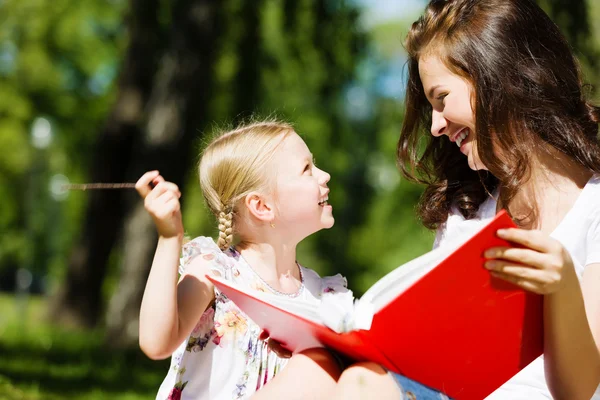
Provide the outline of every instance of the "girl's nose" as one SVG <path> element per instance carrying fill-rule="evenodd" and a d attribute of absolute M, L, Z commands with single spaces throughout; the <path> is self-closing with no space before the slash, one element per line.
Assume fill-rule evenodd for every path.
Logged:
<path fill-rule="evenodd" d="M 320 170 L 319 183 L 321 185 L 326 185 L 330 180 L 330 174 L 322 170 Z"/>
<path fill-rule="evenodd" d="M 438 137 L 446 133 L 447 127 L 447 122 L 442 113 L 433 109 L 432 114 L 432 118 L 431 133 L 433 136 Z"/>

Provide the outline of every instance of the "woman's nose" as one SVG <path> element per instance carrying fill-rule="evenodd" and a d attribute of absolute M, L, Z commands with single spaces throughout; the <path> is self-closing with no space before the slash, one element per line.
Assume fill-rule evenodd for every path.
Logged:
<path fill-rule="evenodd" d="M 431 134 L 436 137 L 438 137 L 446 133 L 447 123 L 446 119 L 444 118 L 442 113 L 433 109 L 432 113 L 432 117 Z"/>

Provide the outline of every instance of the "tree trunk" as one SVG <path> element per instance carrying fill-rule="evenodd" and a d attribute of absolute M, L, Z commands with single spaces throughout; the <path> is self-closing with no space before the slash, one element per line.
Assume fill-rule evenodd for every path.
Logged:
<path fill-rule="evenodd" d="M 235 78 L 235 89 L 237 93 L 234 103 L 232 113 L 238 123 L 242 122 L 252 115 L 260 104 L 260 88 L 261 86 L 259 69 L 262 61 L 262 45 L 260 35 L 260 11 L 263 7 L 263 0 L 255 0 L 249 1 L 247 0 L 242 3 L 238 23 L 242 23 L 242 36 L 238 41 L 237 52 L 237 56 L 239 60 L 239 68 Z"/>
<path fill-rule="evenodd" d="M 128 21 L 128 27 L 130 44 L 126 53 L 119 81 L 118 97 L 103 129 L 99 135 L 91 168 L 90 180 L 94 182 L 123 182 L 130 163 L 133 143 L 140 134 L 139 126 L 143 116 L 143 109 L 149 96 L 156 57 L 159 47 L 157 39 L 160 29 L 156 13 L 158 6 L 158 0 L 131 0 Z M 54 321 L 73 326 L 93 327 L 97 324 L 102 308 L 101 288 L 106 271 L 106 266 L 121 226 L 125 210 L 124 191 L 89 191 L 89 198 L 80 239 L 73 249 L 69 262 L 65 280 L 51 302 L 50 314 Z"/>
<path fill-rule="evenodd" d="M 128 176 L 133 180 L 147 170 L 158 169 L 165 178 L 179 185 L 185 194 L 183 183 L 193 157 L 189 149 L 205 123 L 214 56 L 214 44 L 218 35 L 217 10 L 218 1 L 213 0 L 182 0 L 174 6 L 170 47 L 162 59 L 154 83 L 154 87 L 147 109 L 148 116 L 141 139 L 134 147 L 133 161 Z M 129 346 L 137 342 L 138 332 L 139 308 L 157 240 L 155 229 L 151 219 L 144 210 L 142 202 L 132 194 L 130 200 L 134 203 L 125 219 L 123 244 L 124 250 L 121 272 L 116 290 L 110 301 L 106 318 L 108 333 L 107 338 L 110 345 L 117 347 Z"/>

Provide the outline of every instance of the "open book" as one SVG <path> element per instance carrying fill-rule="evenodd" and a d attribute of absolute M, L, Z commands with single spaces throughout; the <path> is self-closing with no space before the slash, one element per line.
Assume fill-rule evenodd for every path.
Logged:
<path fill-rule="evenodd" d="M 490 247 L 511 245 L 495 236 L 498 229 L 516 226 L 503 210 L 467 240 L 455 245 L 436 249 L 395 269 L 377 282 L 358 300 L 353 302 L 350 294 L 334 294 L 324 297 L 320 305 L 307 304 L 287 298 L 241 288 L 217 277 L 208 276 L 215 286 L 273 338 L 295 353 L 312 347 L 326 346 L 359 361 L 372 361 L 430 387 L 437 389 L 458 400 L 481 400 L 540 355 L 543 349 L 542 297 L 491 276 L 484 266 L 483 252 Z"/>

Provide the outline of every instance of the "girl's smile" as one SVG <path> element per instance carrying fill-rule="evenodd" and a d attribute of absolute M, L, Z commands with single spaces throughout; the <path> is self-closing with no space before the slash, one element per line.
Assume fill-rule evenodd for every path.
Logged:
<path fill-rule="evenodd" d="M 330 190 L 327 185 L 330 179 L 330 175 L 316 166 L 311 152 L 298 133 L 293 132 L 286 136 L 271 161 L 271 169 L 276 173 L 276 186 L 275 197 L 278 211 L 276 219 L 276 224 L 281 233 L 285 230 L 292 236 L 305 237 L 321 229 L 330 228 L 334 223 L 332 212 L 332 206 L 328 203 Z"/>

